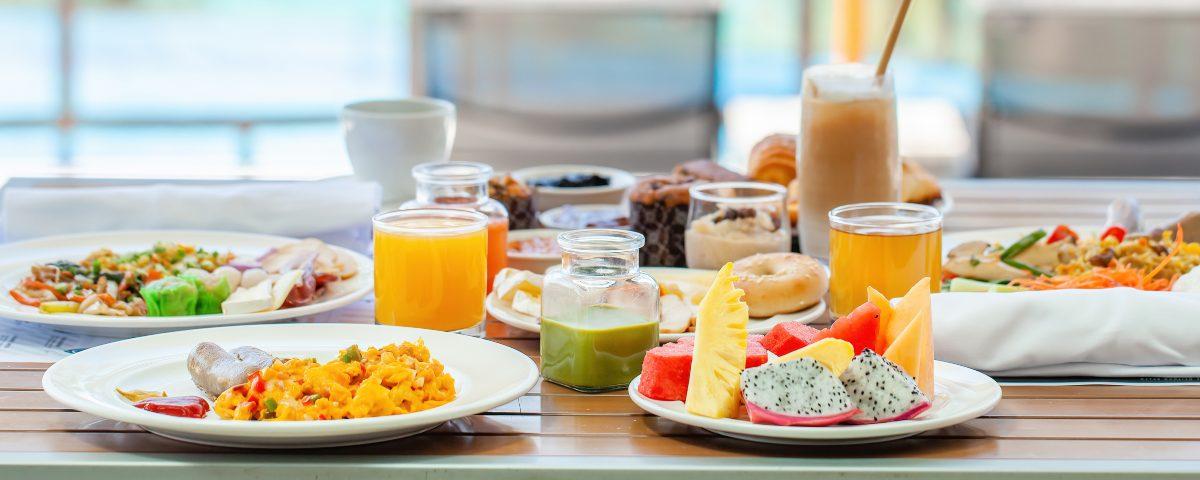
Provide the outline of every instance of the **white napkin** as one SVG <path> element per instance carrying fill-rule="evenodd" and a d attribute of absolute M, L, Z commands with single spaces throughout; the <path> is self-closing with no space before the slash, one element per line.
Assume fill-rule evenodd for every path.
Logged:
<path fill-rule="evenodd" d="M 157 184 L 113 187 L 57 188 L 7 188 L 0 204 L 0 220 L 6 241 L 72 233 L 142 229 L 199 229 L 271 234 L 296 237 L 311 237 L 359 251 L 366 251 L 370 245 L 371 217 L 379 208 L 381 192 L 378 185 L 346 178 L 309 182 L 267 182 L 201 185 Z"/>
<path fill-rule="evenodd" d="M 1118 289 L 1006 293 L 938 293 L 932 299 L 935 353 L 938 359 L 983 371 L 994 376 L 1180 377 L 1200 377 L 1200 294 L 1172 292 L 1149 292 L 1122 288 Z"/>

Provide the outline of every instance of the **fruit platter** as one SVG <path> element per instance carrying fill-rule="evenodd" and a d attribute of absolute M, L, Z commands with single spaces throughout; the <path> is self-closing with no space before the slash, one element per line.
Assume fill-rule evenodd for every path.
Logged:
<path fill-rule="evenodd" d="M 695 337 L 657 347 L 646 354 L 641 374 L 627 389 L 632 400 L 649 413 L 732 437 L 768 443 L 797 444 L 869 443 L 893 440 L 952 425 L 981 416 L 995 406 L 1001 395 L 999 386 L 987 376 L 964 367 L 933 360 L 929 279 L 924 279 L 893 303 L 877 292 L 868 292 L 869 301 L 823 330 L 792 323 L 777 324 L 764 337 L 746 332 L 748 313 L 741 290 L 734 287 L 735 278 L 728 265 L 719 272 L 701 302 Z"/>

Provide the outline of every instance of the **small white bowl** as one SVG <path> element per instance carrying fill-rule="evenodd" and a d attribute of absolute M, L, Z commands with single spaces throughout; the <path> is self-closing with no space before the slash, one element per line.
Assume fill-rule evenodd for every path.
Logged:
<path fill-rule="evenodd" d="M 531 186 L 534 190 L 534 206 L 539 211 L 545 211 L 565 205 L 604 204 L 617 204 L 622 202 L 628 190 L 635 182 L 634 176 L 626 171 L 608 167 L 588 165 L 573 165 L 565 164 L 532 167 L 516 170 L 511 173 L 513 177 Z M 595 174 L 609 178 L 609 185 L 590 187 L 555 187 L 533 186 L 532 180 L 560 177 L 571 174 Z"/>
<path fill-rule="evenodd" d="M 539 213 L 537 218 L 543 227 L 564 230 L 574 230 L 588 227 L 576 219 L 564 218 L 573 212 L 577 215 L 588 215 L 594 212 L 612 212 L 628 219 L 629 212 L 627 206 L 612 204 L 590 204 L 586 205 L 565 205 Z M 630 225 L 609 227 L 594 227 L 598 228 L 613 228 L 627 230 L 631 229 Z"/>
<path fill-rule="evenodd" d="M 508 267 L 542 274 L 550 267 L 561 264 L 561 252 L 548 254 L 542 253 L 520 253 L 509 250 L 507 263 Z M 543 228 L 544 229 L 535 229 L 513 230 L 508 233 L 508 243 L 541 237 L 548 238 L 554 241 L 558 235 L 567 230 Z"/>

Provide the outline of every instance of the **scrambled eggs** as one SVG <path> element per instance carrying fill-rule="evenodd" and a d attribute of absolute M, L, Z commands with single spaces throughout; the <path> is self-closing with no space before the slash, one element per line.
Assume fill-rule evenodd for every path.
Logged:
<path fill-rule="evenodd" d="M 252 375 L 247 383 L 226 390 L 216 400 L 214 410 L 222 419 L 247 420 L 321 420 L 383 416 L 410 413 L 433 408 L 448 403 L 455 398 L 454 380 L 437 360 L 431 359 L 429 350 L 420 339 L 416 344 L 405 342 L 398 346 L 394 344 L 362 351 L 355 345 L 341 351 L 338 359 L 320 365 L 315 359 L 296 359 L 278 360 L 272 365 Z"/>

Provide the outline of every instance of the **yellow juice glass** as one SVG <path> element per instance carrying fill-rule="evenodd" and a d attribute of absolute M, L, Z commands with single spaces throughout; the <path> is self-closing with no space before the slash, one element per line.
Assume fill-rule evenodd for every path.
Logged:
<path fill-rule="evenodd" d="M 835 208 L 829 214 L 830 228 L 830 292 L 832 312 L 838 316 L 844 316 L 866 301 L 866 287 L 873 287 L 889 298 L 902 297 L 918 280 L 929 276 L 931 292 L 941 291 L 941 241 L 942 215 L 937 209 L 923 205 L 889 202 L 878 202 L 847 205 Z"/>
<path fill-rule="evenodd" d="M 375 318 L 377 323 L 480 335 L 485 313 L 484 306 L 487 272 L 488 216 L 474 211 L 435 208 L 402 210 L 379 214 L 373 218 L 374 234 Z"/>

